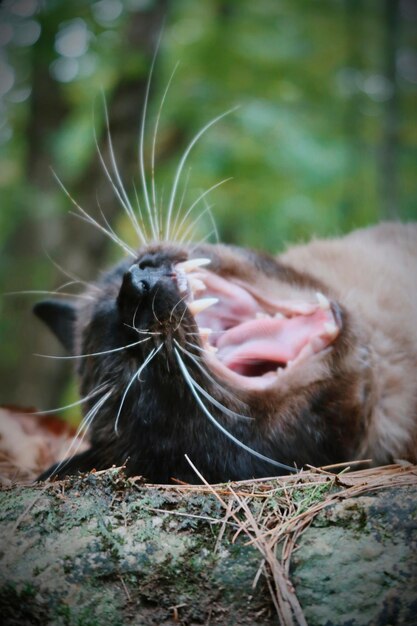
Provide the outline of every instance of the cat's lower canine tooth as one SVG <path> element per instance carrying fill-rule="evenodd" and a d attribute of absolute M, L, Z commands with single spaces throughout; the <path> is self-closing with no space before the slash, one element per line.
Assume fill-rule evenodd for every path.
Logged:
<path fill-rule="evenodd" d="M 218 298 L 203 298 L 189 303 L 188 306 L 189 309 L 194 316 L 208 308 L 218 303 L 219 302 Z"/>

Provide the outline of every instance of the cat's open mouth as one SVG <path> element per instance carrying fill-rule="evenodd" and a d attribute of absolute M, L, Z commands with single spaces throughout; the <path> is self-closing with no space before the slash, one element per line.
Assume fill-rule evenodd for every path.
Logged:
<path fill-rule="evenodd" d="M 340 323 L 334 307 L 322 293 L 312 294 L 312 301 L 296 300 L 281 300 L 267 294 L 259 292 L 248 284 L 225 279 L 205 269 L 208 259 L 193 259 L 179 263 L 175 267 L 179 289 L 186 297 L 187 304 L 199 328 L 200 338 L 205 351 L 205 360 L 210 367 L 233 384 L 246 389 L 264 389 L 274 384 L 278 376 L 328 347 L 340 333 Z M 190 344 L 195 343 L 195 338 L 190 337 Z"/>

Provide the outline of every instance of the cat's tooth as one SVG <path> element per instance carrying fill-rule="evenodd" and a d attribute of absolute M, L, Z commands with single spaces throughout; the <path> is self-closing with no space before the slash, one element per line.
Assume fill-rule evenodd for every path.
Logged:
<path fill-rule="evenodd" d="M 219 302 L 219 298 L 200 298 L 202 299 L 195 300 L 189 303 L 188 302 L 188 307 L 192 314 L 195 315 L 216 304 Z"/>
<path fill-rule="evenodd" d="M 194 295 L 197 291 L 202 291 L 206 290 L 206 286 L 204 282 L 200 279 L 193 277 L 189 276 L 188 279 L 188 283 L 190 288 Z"/>
<path fill-rule="evenodd" d="M 202 341 L 203 347 L 207 352 L 210 352 L 214 353 L 218 351 L 216 347 L 209 343 L 209 337 L 212 333 L 213 332 L 211 328 L 207 327 L 200 327 L 199 329 L 201 341 Z"/>
<path fill-rule="evenodd" d="M 326 332 L 327 336 L 334 337 L 338 334 L 339 330 L 335 323 L 333 322 L 326 322 L 323 327 Z"/>
<path fill-rule="evenodd" d="M 188 273 L 193 271 L 200 267 L 207 265 L 211 263 L 211 259 L 205 258 L 197 258 L 195 259 L 189 259 L 189 260 L 177 263 L 175 267 L 179 270 Z"/>
<path fill-rule="evenodd" d="M 329 310 L 331 307 L 330 302 L 326 296 L 322 293 L 320 292 L 316 292 L 316 297 L 320 308 L 324 310 Z"/>

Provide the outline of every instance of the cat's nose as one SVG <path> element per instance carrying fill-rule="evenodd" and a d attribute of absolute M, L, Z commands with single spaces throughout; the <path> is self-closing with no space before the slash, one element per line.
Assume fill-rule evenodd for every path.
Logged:
<path fill-rule="evenodd" d="M 147 267 L 142 269 L 134 263 L 124 275 L 119 297 L 120 298 L 124 298 L 137 300 L 153 290 L 161 280 L 166 279 L 168 275 L 165 268 L 155 267 Z"/>
<path fill-rule="evenodd" d="M 122 322 L 128 326 L 149 328 L 151 324 L 161 323 L 170 318 L 173 309 L 182 309 L 177 305 L 181 299 L 175 279 L 175 273 L 170 263 L 152 265 L 139 262 L 134 264 L 124 273 L 117 300 L 117 305 Z"/>

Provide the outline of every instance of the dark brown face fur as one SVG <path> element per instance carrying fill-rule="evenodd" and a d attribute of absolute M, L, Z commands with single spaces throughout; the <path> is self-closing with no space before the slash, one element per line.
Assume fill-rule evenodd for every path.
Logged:
<path fill-rule="evenodd" d="M 168 482 L 173 478 L 193 482 L 199 481 L 186 459 L 186 454 L 208 482 L 216 482 L 274 475 L 288 472 L 281 464 L 300 469 L 304 464 L 322 465 L 354 459 L 363 430 L 366 402 L 366 376 L 352 364 L 356 340 L 347 315 L 328 293 L 332 308 L 326 313 L 336 321 L 337 331 L 334 336 L 326 335 L 323 347 L 293 363 L 277 362 L 253 358 L 242 366 L 232 363 L 230 377 L 225 365 L 229 355 L 242 350 L 232 340 L 220 339 L 232 325 L 234 297 L 220 291 L 227 284 L 247 297 L 249 304 L 240 305 L 246 316 L 249 309 L 259 307 L 255 317 L 261 321 L 265 312 L 265 324 L 280 328 L 281 320 L 275 321 L 271 301 L 284 300 L 284 313 L 294 326 L 313 325 L 313 345 L 318 346 L 322 313 L 317 306 L 299 318 L 293 311 L 285 312 L 285 303 L 314 303 L 314 293 L 326 289 L 308 276 L 299 274 L 271 257 L 232 247 L 207 245 L 189 250 L 166 245 L 159 245 L 140 251 L 136 260 L 125 261 L 107 273 L 89 293 L 93 300 L 63 307 L 53 302 L 39 304 L 36 313 L 45 320 L 79 359 L 77 366 L 82 397 L 89 398 L 85 405 L 85 415 L 90 416 L 90 449 L 49 470 L 43 477 L 126 464 L 128 475 L 141 475 L 151 482 Z M 220 302 L 201 313 L 195 312 L 191 301 L 198 300 L 190 291 L 190 278 L 196 285 L 201 278 L 210 296 L 213 289 Z M 216 306 L 222 319 L 218 339 L 203 337 L 199 320 L 217 325 Z M 187 259 L 210 259 L 210 264 L 185 272 L 179 269 Z M 256 334 L 261 334 L 256 321 L 244 318 L 248 329 L 256 327 Z M 215 361 L 219 358 L 225 361 L 218 366 Z M 222 309 L 222 298 L 228 303 Z M 246 338 L 248 349 L 253 344 Z"/>

